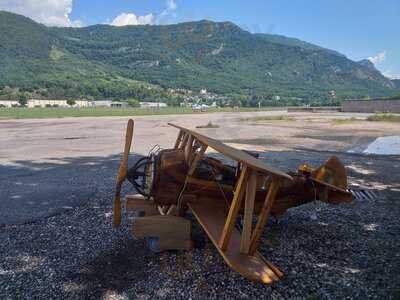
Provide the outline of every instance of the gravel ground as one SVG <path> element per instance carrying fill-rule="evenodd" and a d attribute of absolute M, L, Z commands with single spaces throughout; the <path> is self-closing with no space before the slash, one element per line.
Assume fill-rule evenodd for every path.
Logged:
<path fill-rule="evenodd" d="M 85 205 L 61 211 L 57 214 L 18 225 L 3 225 L 0 229 L 0 299 L 40 298 L 45 299 L 84 298 L 97 299 L 212 298 L 303 298 L 307 299 L 368 298 L 400 298 L 400 222 L 399 217 L 400 157 L 361 156 L 348 154 L 339 154 L 340 159 L 348 166 L 351 185 L 359 184 L 379 190 L 377 199 L 358 201 L 347 205 L 333 206 L 321 204 L 315 208 L 314 204 L 292 209 L 278 222 L 271 220 L 264 233 L 264 242 L 260 248 L 261 252 L 285 273 L 285 279 L 272 286 L 265 286 L 247 281 L 229 269 L 208 239 L 204 247 L 190 252 L 176 252 L 153 254 L 144 247 L 145 241 L 131 237 L 128 223 L 117 230 L 112 229 L 112 203 L 114 175 L 109 169 L 100 167 L 90 173 L 91 179 L 87 183 L 94 191 Z M 294 169 L 302 162 L 308 162 L 315 166 L 324 161 L 330 153 L 294 150 L 262 153 L 262 157 L 283 169 Z M 309 216 L 316 208 L 318 217 L 315 221 Z M 196 224 L 193 228 L 200 234 L 202 229 Z"/>

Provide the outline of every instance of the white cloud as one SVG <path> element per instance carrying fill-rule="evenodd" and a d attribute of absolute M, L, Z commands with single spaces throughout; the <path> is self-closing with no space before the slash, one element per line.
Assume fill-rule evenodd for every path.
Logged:
<path fill-rule="evenodd" d="M 379 63 L 385 60 L 386 58 L 386 50 L 383 51 L 374 56 L 368 58 L 368 60 L 370 60 L 375 66 L 378 62 Z"/>
<path fill-rule="evenodd" d="M 387 70 L 383 72 L 383 75 L 388 78 L 391 79 L 400 79 L 400 73 L 395 72 L 391 70 Z"/>
<path fill-rule="evenodd" d="M 162 19 L 170 15 L 174 15 L 174 11 L 175 12 L 177 8 L 177 4 L 175 0 L 166 0 L 166 7 L 161 13 L 159 17 L 159 19 Z"/>
<path fill-rule="evenodd" d="M 177 8 L 176 0 L 166 0 L 166 7 L 160 14 L 157 18 L 157 21 L 153 13 L 148 14 L 143 16 L 138 16 L 131 12 L 124 12 L 117 16 L 110 24 L 116 26 L 137 25 L 145 25 L 147 24 L 152 25 L 156 23 L 158 24 L 163 22 L 163 20 L 169 16 L 175 16 L 175 12 Z"/>
<path fill-rule="evenodd" d="M 0 0 L 0 10 L 4 10 L 12 12 L 26 16 L 40 23 L 47 25 L 54 26 L 79 27 L 84 24 L 79 20 L 71 20 L 70 17 L 73 5 L 73 0 Z"/>
<path fill-rule="evenodd" d="M 151 13 L 144 16 L 137 16 L 133 13 L 122 13 L 116 17 L 111 23 L 111 25 L 117 26 L 136 25 L 143 25 L 150 24 L 150 25 L 154 24 L 154 20 L 155 18 L 153 14 Z"/>

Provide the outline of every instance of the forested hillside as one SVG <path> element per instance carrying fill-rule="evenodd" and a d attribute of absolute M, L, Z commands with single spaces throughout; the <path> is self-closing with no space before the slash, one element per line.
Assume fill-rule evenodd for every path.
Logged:
<path fill-rule="evenodd" d="M 191 90 L 195 93 L 204 88 L 214 93 L 240 99 L 245 103 L 251 99 L 273 99 L 279 96 L 280 101 L 291 103 L 308 103 L 316 100 L 329 102 L 329 92 L 334 90 L 338 99 L 371 96 L 391 96 L 399 90 L 394 81 L 388 79 L 375 69 L 348 59 L 339 53 L 298 40 L 274 35 L 252 34 L 229 22 L 202 21 L 160 26 L 131 26 L 117 27 L 106 25 L 98 25 L 82 28 L 60 28 L 46 27 L 24 17 L 6 12 L 0 12 L 0 98 L 17 97 L 21 94 L 38 97 L 64 98 L 119 99 L 133 98 L 152 100 L 166 99 L 174 105 L 182 99 L 171 95 L 167 88 Z"/>
<path fill-rule="evenodd" d="M 395 86 L 400 90 L 400 79 L 393 79 L 392 81 Z"/>

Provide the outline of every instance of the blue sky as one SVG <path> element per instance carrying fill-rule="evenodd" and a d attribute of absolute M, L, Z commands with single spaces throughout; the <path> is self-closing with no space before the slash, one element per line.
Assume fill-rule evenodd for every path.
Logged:
<path fill-rule="evenodd" d="M 26 15 L 40 22 L 48 25 L 71 26 L 84 26 L 102 23 L 112 23 L 116 25 L 133 24 L 162 24 L 205 19 L 217 21 L 231 21 L 252 32 L 261 32 L 285 35 L 291 37 L 295 37 L 321 46 L 339 51 L 354 60 L 369 58 L 374 61 L 377 68 L 387 75 L 400 78 L 400 0 L 249 0 L 245 1 L 239 0 L 114 0 L 55 0 L 51 1 L 35 0 L 0 0 L 0 9 L 12 11 Z"/>

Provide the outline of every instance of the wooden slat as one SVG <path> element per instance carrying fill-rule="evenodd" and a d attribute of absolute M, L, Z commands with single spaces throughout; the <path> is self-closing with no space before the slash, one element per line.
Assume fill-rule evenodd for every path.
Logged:
<path fill-rule="evenodd" d="M 225 191 L 229 192 L 233 190 L 233 188 L 231 185 L 220 183 L 218 183 L 214 181 L 207 180 L 196 178 L 192 176 L 188 176 L 187 179 L 187 183 L 191 183 L 195 184 L 199 186 L 206 186 L 210 188 L 221 188 Z"/>
<path fill-rule="evenodd" d="M 275 266 L 269 261 L 260 253 L 257 251 L 256 250 L 255 256 L 256 256 L 262 260 L 279 278 L 283 278 L 284 274 Z"/>
<path fill-rule="evenodd" d="M 178 149 L 184 133 L 182 130 L 180 130 L 175 143 L 174 148 L 174 149 Z"/>
<path fill-rule="evenodd" d="M 232 147 L 212 138 L 203 135 L 199 133 L 174 124 L 168 123 L 170 125 L 184 131 L 188 134 L 193 135 L 197 140 L 232 159 L 247 165 L 251 168 L 264 173 L 268 173 L 280 178 L 288 180 L 294 180 L 291 176 L 271 166 L 241 150 Z"/>
<path fill-rule="evenodd" d="M 240 252 L 244 254 L 248 254 L 249 252 L 251 236 L 253 215 L 255 198 L 256 193 L 257 177 L 257 172 L 252 170 L 248 181 L 247 182 L 245 202 L 244 215 L 243 219 L 244 219 L 242 232 Z"/>
<path fill-rule="evenodd" d="M 238 213 L 240 209 L 248 178 L 250 169 L 245 165 L 244 165 L 235 189 L 233 198 L 225 224 L 225 225 L 220 238 L 219 246 L 223 252 L 225 250 L 229 242 L 236 220 Z"/>
<path fill-rule="evenodd" d="M 136 195 L 128 195 L 125 197 L 126 201 L 125 206 L 126 211 L 142 211 L 144 212 L 146 216 L 159 215 L 158 209 L 157 208 L 153 201 L 148 200 L 143 197 L 142 195 L 138 194 Z"/>
<path fill-rule="evenodd" d="M 196 168 L 198 163 L 202 158 L 203 157 L 205 152 L 207 148 L 207 146 L 206 145 L 202 145 L 199 151 L 195 156 L 195 157 L 191 163 L 190 164 L 190 168 L 188 172 L 188 176 L 194 175 L 193 174 Z"/>
<path fill-rule="evenodd" d="M 260 212 L 258 219 L 251 241 L 250 247 L 249 254 L 254 254 L 257 248 L 264 228 L 268 219 L 270 213 L 277 193 L 279 188 L 280 182 L 275 177 L 271 183 L 265 200 Z"/>
<path fill-rule="evenodd" d="M 310 181 L 311 179 L 316 185 L 320 185 L 326 187 L 330 190 L 337 191 L 335 192 L 340 192 L 344 194 L 352 194 L 346 190 L 339 187 L 325 182 L 317 179 L 315 178 L 310 177 Z"/>
<path fill-rule="evenodd" d="M 325 182 L 319 180 L 311 177 L 312 178 L 308 178 L 313 181 L 314 184 L 318 194 L 319 200 L 334 204 L 341 203 L 350 203 L 353 199 L 351 192 L 341 188 Z"/>
<path fill-rule="evenodd" d="M 146 217 L 136 218 L 133 225 L 133 234 L 137 237 L 157 237 L 161 239 L 170 239 L 185 240 L 190 239 L 191 229 L 191 222 L 188 220 L 181 217 L 174 216 L 168 215 L 159 215 L 155 216 L 150 216 Z"/>
<path fill-rule="evenodd" d="M 180 143 L 179 149 L 184 149 L 186 145 L 187 141 L 189 137 L 189 133 L 184 131 L 184 132 L 181 144 Z"/>
<path fill-rule="evenodd" d="M 187 143 L 185 147 L 185 159 L 188 164 L 189 164 L 193 147 L 194 136 L 190 135 L 189 136 Z"/>
<path fill-rule="evenodd" d="M 275 272 L 282 274 L 279 270 L 270 263 L 267 264 L 259 255 L 252 256 L 243 254 L 239 252 L 241 237 L 239 232 L 235 227 L 230 240 L 227 249 L 223 252 L 219 246 L 219 238 L 224 227 L 227 212 L 225 206 L 211 205 L 205 205 L 201 200 L 197 203 L 188 203 L 190 209 L 213 243 L 227 264 L 234 270 L 249 280 L 266 284 L 271 284 L 274 282 L 279 280 L 279 276 Z"/>

